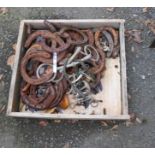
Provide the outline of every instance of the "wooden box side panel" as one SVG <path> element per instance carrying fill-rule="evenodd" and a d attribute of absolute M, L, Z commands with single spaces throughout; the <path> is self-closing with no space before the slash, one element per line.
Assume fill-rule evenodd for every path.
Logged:
<path fill-rule="evenodd" d="M 121 85 L 122 101 L 122 114 L 126 114 L 124 115 L 128 114 L 128 103 L 127 88 L 127 81 L 126 66 L 126 59 L 125 44 L 125 36 L 124 27 L 124 23 L 123 21 L 120 25 L 120 32 L 119 30 L 120 34 L 120 57 L 121 73 Z"/>
<path fill-rule="evenodd" d="M 125 120 L 129 119 L 129 115 L 110 115 L 112 116 L 106 115 L 87 115 L 77 114 L 79 115 L 75 114 L 77 115 L 73 114 L 49 114 L 35 113 L 31 113 L 17 112 L 13 112 L 8 116 L 18 117 L 29 118 L 50 119 L 69 119 L 84 120 Z"/>
<path fill-rule="evenodd" d="M 10 83 L 9 97 L 8 101 L 7 114 L 11 113 L 13 111 L 17 111 L 18 107 L 17 102 L 19 102 L 20 94 L 19 90 L 20 86 L 20 82 L 21 76 L 19 74 L 19 68 L 20 58 L 22 57 L 23 51 L 24 50 L 23 47 L 23 43 L 25 38 L 24 33 L 25 35 L 25 25 L 23 21 L 21 21 L 19 29 L 19 33 L 17 42 L 16 51 L 15 57 L 13 70 L 12 74 L 11 85 Z"/>
<path fill-rule="evenodd" d="M 120 23 L 125 20 L 117 19 L 80 19 L 64 20 L 58 19 L 56 20 L 49 20 L 47 21 L 54 23 L 52 24 L 57 24 L 55 25 L 59 27 L 62 26 L 69 26 L 71 25 L 78 28 L 91 28 L 105 26 L 112 26 L 116 28 L 119 28 L 120 27 Z M 43 25 L 43 20 L 24 20 L 24 23 L 27 24 L 31 24 L 32 27 L 38 29 L 44 29 L 45 27 L 44 23 Z"/>

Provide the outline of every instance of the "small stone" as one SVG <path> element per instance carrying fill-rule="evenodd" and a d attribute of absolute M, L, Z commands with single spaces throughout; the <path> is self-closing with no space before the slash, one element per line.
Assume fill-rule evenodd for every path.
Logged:
<path fill-rule="evenodd" d="M 128 128 L 130 126 L 134 124 L 130 121 L 126 121 L 125 124 Z"/>
<path fill-rule="evenodd" d="M 142 11 L 143 11 L 143 13 L 149 12 L 148 11 L 148 7 L 144 7 Z"/>
<path fill-rule="evenodd" d="M 135 122 L 136 118 L 137 118 L 135 113 L 131 113 L 130 116 L 130 120 L 131 122 Z"/>
<path fill-rule="evenodd" d="M 134 68 L 133 66 L 132 69 L 135 73 L 136 69 L 135 66 Z"/>
<path fill-rule="evenodd" d="M 114 7 L 110 7 L 106 8 L 107 11 L 112 12 L 114 11 Z"/>
<path fill-rule="evenodd" d="M 145 78 L 145 75 L 141 75 L 141 79 L 145 80 L 146 76 Z"/>
<path fill-rule="evenodd" d="M 24 135 L 25 138 L 29 137 L 27 136 L 29 135 Z"/>
<path fill-rule="evenodd" d="M 152 73 L 149 73 L 146 75 L 151 76 L 152 76 Z"/>
<path fill-rule="evenodd" d="M 12 52 L 16 53 L 16 46 L 17 44 L 16 43 L 12 45 L 12 47 L 14 51 Z"/>
<path fill-rule="evenodd" d="M 0 14 L 4 14 L 8 13 L 8 9 L 5 7 L 0 7 Z"/>
<path fill-rule="evenodd" d="M 77 123 L 79 121 L 77 120 L 68 120 L 68 123 L 73 124 Z"/>
<path fill-rule="evenodd" d="M 105 122 L 109 125 L 107 126 L 114 126 L 116 122 L 109 120 L 108 120 Z"/>
<path fill-rule="evenodd" d="M 3 49 L 4 47 L 4 42 L 0 42 L 0 48 Z"/>
<path fill-rule="evenodd" d="M 70 148 L 70 143 L 69 142 L 65 143 L 66 144 L 62 147 L 65 148 Z"/>
<path fill-rule="evenodd" d="M 113 136 L 114 137 L 118 137 L 118 134 L 114 133 Z"/>
<path fill-rule="evenodd" d="M 128 95 L 128 99 L 130 100 L 131 99 L 131 95 L 129 93 Z"/>
<path fill-rule="evenodd" d="M 133 51 L 134 53 L 135 49 L 132 45 L 131 50 L 132 53 Z"/>
<path fill-rule="evenodd" d="M 0 82 L 2 80 L 3 76 L 3 74 L 0 74 Z"/>
<path fill-rule="evenodd" d="M 43 127 L 47 126 L 48 125 L 48 121 L 45 121 L 43 120 L 39 122 L 39 125 Z"/>
<path fill-rule="evenodd" d="M 4 112 L 5 108 L 6 110 L 6 105 L 2 105 L 0 108 L 0 113 Z"/>
<path fill-rule="evenodd" d="M 101 125 L 105 127 L 109 126 L 108 125 L 105 121 L 101 121 Z"/>
<path fill-rule="evenodd" d="M 10 56 L 9 56 L 7 60 L 7 66 L 8 64 L 11 68 L 12 70 L 13 68 L 15 56 L 14 54 Z"/>
<path fill-rule="evenodd" d="M 0 91 L 1 93 L 4 89 L 5 84 L 4 81 L 0 81 Z"/>
<path fill-rule="evenodd" d="M 61 120 L 54 120 L 54 123 L 61 123 Z"/>
<path fill-rule="evenodd" d="M 136 120 L 137 123 L 142 124 L 142 120 L 137 117 Z"/>
<path fill-rule="evenodd" d="M 142 123 L 147 123 L 147 119 L 145 118 L 143 118 L 142 121 Z"/>
<path fill-rule="evenodd" d="M 118 125 L 117 124 L 115 125 L 110 129 L 113 130 L 117 130 L 118 129 Z"/>

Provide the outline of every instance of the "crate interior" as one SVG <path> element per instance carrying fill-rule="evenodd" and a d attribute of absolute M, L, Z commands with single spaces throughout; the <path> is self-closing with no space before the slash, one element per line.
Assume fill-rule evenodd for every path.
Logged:
<path fill-rule="evenodd" d="M 110 58 L 106 58 L 106 71 L 103 73 L 104 75 L 101 81 L 102 81 L 103 87 L 103 91 L 96 95 L 97 100 L 98 99 L 102 99 L 104 101 L 101 103 L 96 107 L 88 106 L 90 107 L 86 109 L 81 106 L 77 106 L 75 110 L 71 108 L 70 107 L 63 111 L 64 114 L 73 114 L 77 115 L 79 111 L 82 114 L 95 115 L 93 114 L 100 115 L 108 115 L 115 116 L 122 115 L 123 113 L 121 91 L 121 74 L 120 57 L 118 57 L 114 59 Z M 20 85 L 21 81 L 20 68 L 20 60 L 23 56 L 25 52 L 25 50 L 23 47 L 26 37 L 26 23 L 31 24 L 33 29 L 46 29 L 43 23 L 39 22 L 34 22 L 28 21 L 26 22 L 25 22 L 22 36 L 21 41 L 22 39 L 21 44 L 18 52 L 20 52 L 19 55 L 19 60 L 16 74 L 15 85 L 13 96 L 12 107 L 11 111 L 14 112 L 21 112 L 19 113 L 26 112 L 20 107 L 24 105 L 20 102 Z M 95 28 L 105 26 L 110 26 L 114 27 L 119 30 L 120 28 L 120 23 L 112 22 L 111 23 L 107 22 L 84 22 L 76 21 L 78 22 L 73 21 L 69 21 L 64 23 L 63 21 L 59 22 L 60 21 L 51 21 L 54 23 L 58 26 L 68 25 L 80 28 Z M 37 113 L 50 113 L 50 110 L 49 112 L 45 111 L 37 111 Z M 72 102 L 72 96 L 69 96 L 69 101 Z M 31 114 L 32 112 L 27 111 Z"/>

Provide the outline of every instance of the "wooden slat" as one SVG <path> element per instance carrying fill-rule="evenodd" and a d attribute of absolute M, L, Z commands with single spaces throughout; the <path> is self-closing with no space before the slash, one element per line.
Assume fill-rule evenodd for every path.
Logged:
<path fill-rule="evenodd" d="M 73 114 L 52 114 L 32 113 L 16 112 L 12 112 L 7 116 L 17 117 L 34 118 L 49 119 L 71 119 L 86 120 L 125 120 L 129 119 L 129 115 L 110 115 L 112 116 L 104 115 L 87 115 L 75 114 L 77 115 Z"/>
<path fill-rule="evenodd" d="M 119 28 L 119 23 L 123 21 L 124 20 L 118 19 L 75 19 L 67 20 L 57 19 L 55 20 L 47 20 L 50 22 L 54 23 L 59 27 L 65 25 L 71 25 L 75 27 L 84 28 L 100 27 L 103 26 L 111 26 L 111 25 L 116 28 Z M 34 27 L 32 28 L 37 28 L 37 29 L 41 28 L 45 28 L 45 25 L 43 24 L 43 20 L 24 20 L 25 23 L 30 24 Z"/>
<path fill-rule="evenodd" d="M 125 43 L 124 28 L 124 22 L 121 22 L 119 32 L 120 30 L 120 52 L 121 50 L 120 54 L 121 72 L 121 85 L 122 101 L 122 113 L 124 114 L 128 114 L 128 105 L 127 90 L 127 82 L 126 67 L 126 60 L 125 47 Z"/>
<path fill-rule="evenodd" d="M 17 42 L 16 51 L 14 63 L 12 75 L 11 84 L 10 83 L 9 97 L 8 101 L 7 114 L 11 113 L 14 106 L 14 102 L 18 103 L 16 102 L 18 101 L 15 101 L 16 96 L 15 98 L 16 94 L 17 96 L 15 89 L 18 89 L 15 87 L 17 87 L 16 83 L 18 71 L 18 67 L 20 58 L 20 55 L 22 47 L 24 27 L 24 23 L 25 22 L 21 21 L 19 29 L 19 33 Z"/>

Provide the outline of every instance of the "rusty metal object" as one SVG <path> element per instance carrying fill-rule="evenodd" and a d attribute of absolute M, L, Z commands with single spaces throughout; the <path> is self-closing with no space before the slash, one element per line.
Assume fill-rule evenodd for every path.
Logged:
<path fill-rule="evenodd" d="M 26 83 L 26 84 L 22 89 L 23 92 L 26 92 L 29 88 L 31 85 L 30 83 Z"/>
<path fill-rule="evenodd" d="M 106 39 L 107 39 L 109 47 L 109 51 L 107 53 L 107 57 L 110 57 L 112 54 L 114 47 L 114 43 L 111 35 L 106 31 L 100 31 L 100 30 L 96 32 L 95 35 L 95 43 L 98 48 L 99 49 L 104 51 L 103 45 L 101 45 L 100 38 L 102 34 Z"/>
<path fill-rule="evenodd" d="M 89 30 L 91 29 L 88 29 L 84 30 L 80 30 L 83 32 L 87 35 L 88 39 L 88 43 L 91 45 L 94 45 L 95 39 L 94 41 L 94 36 L 93 31 Z"/>
<path fill-rule="evenodd" d="M 55 96 L 55 91 L 52 85 L 51 86 L 47 88 L 48 92 L 46 92 L 46 97 L 45 95 L 46 101 L 43 97 L 43 100 L 41 97 L 40 101 L 36 101 L 38 100 L 34 99 L 34 95 L 33 97 L 29 92 L 29 94 L 22 91 L 21 92 L 21 96 L 22 100 L 24 103 L 32 108 L 36 109 L 40 109 L 42 110 L 48 108 L 53 100 L 54 100 Z"/>
<path fill-rule="evenodd" d="M 31 85 L 29 92 L 30 90 L 30 92 L 28 96 L 29 97 L 27 97 L 31 104 L 35 105 L 40 104 L 47 98 L 50 92 L 50 88 L 49 90 L 48 86 L 45 92 L 42 96 L 40 96 L 37 94 L 38 86 L 35 86 Z"/>
<path fill-rule="evenodd" d="M 30 52 L 25 55 L 22 59 L 21 64 L 21 68 L 20 66 L 21 70 L 20 68 L 21 74 L 22 76 L 25 81 L 33 85 L 36 85 L 41 84 L 49 80 L 51 77 L 53 73 L 47 74 L 46 76 L 42 76 L 42 77 L 38 79 L 37 77 L 36 79 L 36 76 L 29 77 L 31 76 L 29 76 L 26 70 L 26 66 L 28 63 L 30 59 L 35 58 L 36 58 L 36 51 L 34 52 Z M 49 58 L 49 54 L 46 52 L 37 52 L 37 57 Z"/>
<path fill-rule="evenodd" d="M 97 62 L 99 59 L 99 54 L 96 48 L 92 45 L 88 44 L 89 45 L 85 45 L 84 48 L 84 54 L 91 54 L 92 58 L 91 56 L 91 60 Z M 95 56 L 94 57 L 94 55 L 95 55 Z"/>
<path fill-rule="evenodd" d="M 106 55 L 108 56 L 106 57 L 111 57 L 112 53 L 114 49 L 114 43 L 111 35 L 109 35 L 111 34 L 106 31 L 101 32 L 103 33 L 103 34 L 106 38 L 108 42 L 109 47 L 109 51 L 107 51 Z"/>
<path fill-rule="evenodd" d="M 118 30 L 117 32 L 114 28 L 110 27 L 105 27 L 101 28 L 95 32 L 95 44 L 98 48 L 103 50 L 104 51 L 106 50 L 103 48 L 103 44 L 102 46 L 100 40 L 101 35 L 105 35 L 104 36 L 108 42 L 109 50 L 107 53 L 107 57 L 111 57 L 116 58 L 114 57 L 118 56 L 119 51 L 118 47 L 119 48 L 118 42 L 119 44 Z"/>
<path fill-rule="evenodd" d="M 51 53 L 56 52 L 61 52 L 67 49 L 70 45 L 70 37 L 66 37 L 66 43 L 62 40 L 64 39 L 60 39 L 62 38 L 56 34 L 49 32 L 51 31 L 45 30 L 38 30 L 34 32 L 33 32 L 27 39 L 25 43 L 25 46 L 27 49 L 38 36 L 41 36 L 46 39 L 50 39 L 51 42 L 56 41 L 57 44 L 60 45 L 60 46 L 56 48 L 54 47 L 49 47 L 48 44 L 47 46 L 45 42 L 41 42 L 42 48 L 47 51 Z"/>
<path fill-rule="evenodd" d="M 61 82 L 59 82 L 56 86 L 55 92 L 57 93 L 57 94 L 54 100 L 50 106 L 50 108 L 52 108 L 56 106 L 57 105 L 59 105 L 64 96 L 63 82 L 62 80 Z"/>
<path fill-rule="evenodd" d="M 50 83 L 41 86 L 45 86 L 46 87 L 46 91 L 45 91 L 44 95 L 40 96 L 37 96 L 36 91 L 38 86 L 34 86 L 32 84 L 28 91 L 21 91 L 21 97 L 23 102 L 30 107 L 39 110 L 43 110 L 48 108 L 52 108 L 60 104 L 60 103 L 63 98 L 66 91 L 67 87 L 65 80 L 61 80 L 57 85 L 54 85 Z M 21 88 L 22 90 L 24 89 L 22 88 Z"/>
<path fill-rule="evenodd" d="M 87 36 L 80 30 L 76 28 L 68 27 L 64 27 L 61 29 L 60 30 L 58 33 L 59 35 L 63 35 L 64 32 L 66 32 L 70 31 L 68 32 L 72 31 L 79 34 L 82 38 L 83 39 L 74 40 L 73 41 L 71 37 L 70 43 L 73 45 L 80 45 L 86 43 L 88 40 Z M 74 39 L 76 38 L 75 36 Z"/>
<path fill-rule="evenodd" d="M 97 74 L 104 71 L 105 69 L 105 54 L 101 49 L 97 49 L 97 50 L 99 54 L 100 58 L 98 62 L 92 62 L 94 61 L 90 62 L 93 67 L 90 68 L 90 72 L 91 72 L 96 75 Z"/>
<path fill-rule="evenodd" d="M 103 29 L 107 30 L 106 31 L 110 32 L 113 38 L 114 42 L 115 47 L 117 44 L 118 46 L 118 40 L 119 36 L 118 38 L 118 33 L 114 28 L 110 27 L 107 27 Z"/>
<path fill-rule="evenodd" d="M 95 32 L 95 44 L 97 48 L 103 50 L 103 46 L 102 48 L 100 41 L 101 32 L 103 32 L 99 30 Z"/>
<path fill-rule="evenodd" d="M 115 47 L 112 53 L 112 57 L 115 58 L 119 55 L 120 47 L 120 45 L 119 45 L 115 46 Z"/>
<path fill-rule="evenodd" d="M 53 63 L 52 60 L 52 56 L 54 55 L 50 55 L 50 58 L 46 59 L 48 58 L 44 58 L 44 55 L 42 58 L 40 55 L 36 55 L 33 59 L 32 57 L 32 60 L 38 61 L 42 63 L 52 64 Z M 66 51 L 63 52 L 59 54 L 58 55 L 58 60 L 57 61 L 58 63 L 66 57 L 68 52 Z M 46 51 L 42 51 L 42 53 L 44 52 Z M 40 50 L 39 52 L 41 52 Z"/>
<path fill-rule="evenodd" d="M 56 32 L 57 31 L 54 25 L 48 21 L 46 20 L 44 20 L 44 25 L 52 32 Z"/>
<path fill-rule="evenodd" d="M 115 58 L 119 55 L 120 50 L 119 37 L 119 33 L 120 32 L 116 31 L 117 35 L 116 35 L 118 39 L 116 40 L 118 40 L 117 45 L 114 46 L 114 51 L 113 49 L 112 57 Z"/>
<path fill-rule="evenodd" d="M 72 40 L 77 41 L 82 40 L 83 39 L 81 35 L 79 33 L 72 31 L 67 31 L 67 32 L 70 36 Z"/>
<path fill-rule="evenodd" d="M 90 83 L 90 85 L 91 89 L 95 89 L 99 83 L 101 79 L 102 75 L 101 77 L 101 73 L 97 73 L 96 75 L 96 79 L 95 82 Z"/>

